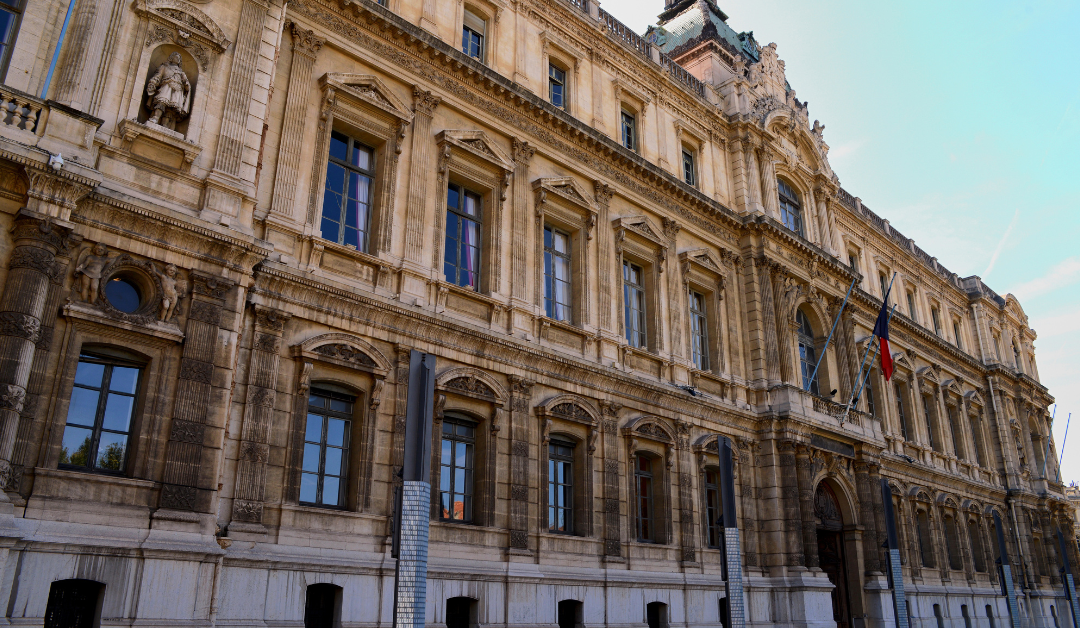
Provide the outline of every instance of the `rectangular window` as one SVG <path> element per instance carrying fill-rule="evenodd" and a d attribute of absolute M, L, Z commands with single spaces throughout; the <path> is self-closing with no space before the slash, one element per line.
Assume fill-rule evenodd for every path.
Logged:
<path fill-rule="evenodd" d="M 980 467 L 985 467 L 986 465 L 983 455 L 982 442 L 981 422 L 976 416 L 970 416 L 970 425 L 975 453 L 975 460 Z"/>
<path fill-rule="evenodd" d="M 888 288 L 888 286 L 885 274 L 881 273 L 879 275 L 879 285 L 881 292 L 881 296 L 884 301 Z"/>
<path fill-rule="evenodd" d="M 556 107 L 566 109 L 566 75 L 565 71 L 553 64 L 549 63 L 549 101 Z"/>
<path fill-rule="evenodd" d="M 959 422 L 957 422 L 955 408 L 950 405 L 946 406 L 948 420 L 950 427 L 950 431 L 953 442 L 954 453 L 958 459 L 967 459 L 963 446 L 963 441 L 961 437 Z"/>
<path fill-rule="evenodd" d="M 876 410 L 873 387 L 871 381 L 867 381 L 864 386 L 864 392 L 866 403 L 867 413 L 872 416 L 876 416 Z M 872 373 L 869 378 L 873 378 Z"/>
<path fill-rule="evenodd" d="M 958 349 L 963 350 L 963 345 L 961 335 L 961 330 L 959 322 L 953 321 L 953 329 L 955 344 Z"/>
<path fill-rule="evenodd" d="M 464 13 L 462 43 L 462 50 L 465 54 L 478 60 L 484 63 L 486 28 L 486 21 L 468 9 L 465 9 Z"/>
<path fill-rule="evenodd" d="M 898 383 L 895 387 L 898 415 L 900 422 L 901 435 L 906 440 L 910 440 L 910 432 L 905 411 L 903 398 L 904 392 L 904 387 Z"/>
<path fill-rule="evenodd" d="M 939 452 L 941 451 L 939 444 L 935 441 L 934 428 L 931 413 L 931 407 L 933 403 L 932 398 L 926 395 L 922 395 L 922 403 L 924 411 L 924 416 L 926 427 L 928 434 L 929 443 L 932 449 Z"/>
<path fill-rule="evenodd" d="M 939 310 L 935 307 L 931 308 L 932 321 L 934 329 L 935 334 L 940 337 L 941 335 L 940 319 Z"/>
<path fill-rule="evenodd" d="M 706 516 L 707 546 L 711 548 L 719 548 L 721 541 L 721 532 L 719 521 L 721 510 L 718 472 L 714 470 L 706 470 L 705 477 Z"/>
<path fill-rule="evenodd" d="M 635 488 L 637 504 L 636 520 L 637 534 L 637 540 L 644 542 L 655 542 L 655 537 L 653 507 L 653 475 L 652 471 L 653 463 L 651 459 L 640 455 L 635 457 Z"/>
<path fill-rule="evenodd" d="M 125 470 L 131 426 L 135 411 L 140 369 L 133 364 L 88 354 L 81 354 L 77 367 L 63 437 L 59 463 L 61 467 L 107 472 L 120 473 Z"/>
<path fill-rule="evenodd" d="M 642 267 L 627 261 L 623 261 L 625 334 L 630 346 L 637 348 L 647 348 L 646 310 L 644 282 L 644 273 Z"/>
<path fill-rule="evenodd" d="M 573 533 L 573 444 L 564 442 L 552 441 L 549 445 L 548 488 L 548 524 L 550 532 Z"/>
<path fill-rule="evenodd" d="M 372 185 L 374 174 L 374 151 L 360 142 L 334 130 L 331 135 L 325 186 L 321 232 L 324 239 L 362 251 L 367 253 L 370 224 Z"/>
<path fill-rule="evenodd" d="M 854 253 L 849 253 L 849 264 L 850 268 L 854 270 L 858 270 L 857 257 Z"/>
<path fill-rule="evenodd" d="M 344 499 L 353 410 L 356 398 L 349 395 L 314 389 L 310 393 L 305 432 L 299 502 L 318 506 L 345 507 Z"/>
<path fill-rule="evenodd" d="M 691 327 L 692 357 L 695 367 L 706 372 L 710 367 L 707 321 L 706 302 L 704 295 L 691 289 L 689 293 Z"/>
<path fill-rule="evenodd" d="M 18 32 L 23 8 L 23 0 L 0 0 L 0 79 L 4 79 L 12 50 L 14 46 Z"/>
<path fill-rule="evenodd" d="M 571 235 L 550 226 L 545 226 L 544 231 L 545 310 L 547 317 L 562 321 L 570 321 L 572 316 L 571 301 Z"/>
<path fill-rule="evenodd" d="M 916 310 L 914 294 L 913 292 L 907 292 L 907 303 L 909 311 L 909 315 L 912 320 L 918 322 L 918 318 Z"/>
<path fill-rule="evenodd" d="M 637 152 L 636 116 L 624 110 L 621 113 L 621 138 L 623 146 L 628 149 Z"/>
<path fill-rule="evenodd" d="M 448 282 L 475 290 L 479 289 L 480 274 L 482 201 L 481 196 L 451 182 L 448 187 L 444 262 L 444 275 Z"/>
<path fill-rule="evenodd" d="M 475 440 L 475 428 L 469 424 L 444 419 L 442 431 L 441 452 L 440 489 L 441 519 L 462 522 L 472 522 L 472 506 Z"/>
<path fill-rule="evenodd" d="M 689 185 L 697 187 L 695 160 L 695 156 L 693 152 L 684 147 L 682 150 L 682 157 L 684 181 Z"/>

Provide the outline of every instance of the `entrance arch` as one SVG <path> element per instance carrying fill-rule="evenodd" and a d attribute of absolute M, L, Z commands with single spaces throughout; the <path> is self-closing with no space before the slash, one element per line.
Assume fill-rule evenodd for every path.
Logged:
<path fill-rule="evenodd" d="M 843 490 L 825 478 L 817 486 L 814 497 L 814 517 L 817 527 L 818 564 L 834 586 L 831 595 L 834 620 L 839 628 L 852 628 L 852 617 L 861 614 L 861 571 L 858 567 L 858 548 L 854 537 L 844 531 L 854 528 L 849 508 L 844 508 L 846 504 L 836 492 Z"/>

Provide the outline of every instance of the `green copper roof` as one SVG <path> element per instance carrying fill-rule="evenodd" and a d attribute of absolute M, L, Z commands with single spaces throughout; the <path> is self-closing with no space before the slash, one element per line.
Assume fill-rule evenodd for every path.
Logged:
<path fill-rule="evenodd" d="M 746 56 L 755 61 L 759 58 L 758 45 L 753 39 L 753 33 L 737 33 L 726 23 L 727 17 L 712 0 L 680 0 L 671 3 L 659 17 L 658 26 L 650 26 L 646 33 L 646 38 L 663 52 L 669 54 L 677 53 L 681 47 L 707 39 L 715 39 L 727 44 L 732 49 L 740 51 Z"/>

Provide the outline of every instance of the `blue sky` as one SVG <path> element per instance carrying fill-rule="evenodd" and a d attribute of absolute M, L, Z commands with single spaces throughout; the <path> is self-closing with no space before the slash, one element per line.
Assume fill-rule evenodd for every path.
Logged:
<path fill-rule="evenodd" d="M 776 42 L 790 83 L 800 99 L 809 102 L 810 119 L 821 119 L 830 150 L 830 161 L 843 186 L 951 270 L 963 276 L 979 275 L 999 294 L 1015 293 L 1038 334 L 1036 358 L 1042 381 L 1058 401 L 1055 440 L 1060 452 L 1069 411 L 1076 422 L 1063 448 L 1063 481 L 1080 480 L 1080 36 L 1080 0 L 1013 2 L 954 0 L 892 3 L 845 0 L 814 2 L 788 0 L 717 0 L 735 31 L 752 30 L 760 44 Z M 602 7 L 642 34 L 663 7 L 662 0 L 606 1 Z"/>

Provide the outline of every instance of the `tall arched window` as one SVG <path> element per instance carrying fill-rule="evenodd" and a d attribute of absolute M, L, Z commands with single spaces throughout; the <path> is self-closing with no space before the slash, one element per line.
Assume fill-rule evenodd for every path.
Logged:
<path fill-rule="evenodd" d="M 798 336 L 799 352 L 803 389 L 808 391 L 815 395 L 820 394 L 817 376 L 814 372 L 817 361 L 816 351 L 814 343 L 814 332 L 807 317 L 801 310 L 796 310 L 796 320 L 798 327 Z"/>
<path fill-rule="evenodd" d="M 777 179 L 781 220 L 784 225 L 798 235 L 803 236 L 803 222 L 801 209 L 801 205 L 798 195 L 792 187 L 783 180 Z"/>
<path fill-rule="evenodd" d="M 981 533 L 978 523 L 976 519 L 968 519 L 968 525 L 969 543 L 971 548 L 975 570 L 975 572 L 986 572 L 986 564 Z"/>
<path fill-rule="evenodd" d="M 920 555 L 922 566 L 930 568 L 934 567 L 934 555 L 932 545 L 929 520 L 926 510 L 918 510 L 916 514 L 916 518 Z"/>

